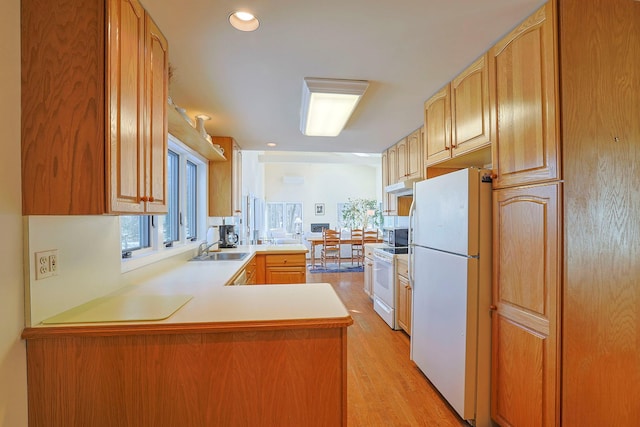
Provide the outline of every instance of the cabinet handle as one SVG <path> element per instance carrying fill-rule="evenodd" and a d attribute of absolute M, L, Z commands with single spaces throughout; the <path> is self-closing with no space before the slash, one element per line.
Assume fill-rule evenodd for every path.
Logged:
<path fill-rule="evenodd" d="M 446 145 L 445 144 L 445 148 L 444 146 L 445 150 L 450 150 L 450 147 Z"/>
<path fill-rule="evenodd" d="M 148 197 L 147 196 L 143 196 L 142 198 L 141 196 L 141 201 L 146 202 L 148 201 Z"/>
<path fill-rule="evenodd" d="M 149 202 L 154 202 L 155 200 L 153 196 L 150 196 L 149 198 Z"/>
<path fill-rule="evenodd" d="M 496 173 L 492 173 L 490 176 L 492 180 L 494 180 L 498 178 L 498 175 Z"/>
<path fill-rule="evenodd" d="M 497 306 L 492 304 L 492 306 L 491 304 L 489 308 L 490 310 L 491 311 L 497 311 Z"/>

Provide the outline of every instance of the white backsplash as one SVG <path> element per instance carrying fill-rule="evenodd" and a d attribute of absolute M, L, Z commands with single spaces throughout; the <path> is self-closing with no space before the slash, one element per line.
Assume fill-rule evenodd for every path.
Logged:
<path fill-rule="evenodd" d="M 191 256 L 190 252 L 176 251 L 176 256 L 164 257 L 161 261 L 123 273 L 121 264 L 120 223 L 118 216 L 30 216 L 24 217 L 25 243 L 25 321 L 27 326 L 35 325 L 47 318 L 96 298 L 109 294 L 129 284 L 134 284 L 174 267 Z M 35 252 L 44 251 L 58 249 L 58 275 L 35 281 Z"/>

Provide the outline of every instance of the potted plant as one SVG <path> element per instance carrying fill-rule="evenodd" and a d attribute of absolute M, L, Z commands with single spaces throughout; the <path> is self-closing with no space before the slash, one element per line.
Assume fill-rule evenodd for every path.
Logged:
<path fill-rule="evenodd" d="M 370 227 L 373 228 L 378 228 L 382 222 L 382 214 L 379 208 L 378 202 L 374 199 L 357 198 L 353 199 L 349 198 L 347 203 L 343 206 L 342 213 L 344 225 L 349 228 L 358 229 L 356 228 L 366 229 Z"/>

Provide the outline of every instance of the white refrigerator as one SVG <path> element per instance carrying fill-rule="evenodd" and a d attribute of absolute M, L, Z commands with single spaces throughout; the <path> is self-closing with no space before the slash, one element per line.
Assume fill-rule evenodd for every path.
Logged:
<path fill-rule="evenodd" d="M 460 170 L 419 182 L 414 185 L 414 198 L 410 214 L 410 232 L 409 273 L 413 289 L 411 358 L 460 416 L 480 427 L 492 425 L 490 417 L 491 287 L 491 182 L 488 171 L 471 168 Z"/>

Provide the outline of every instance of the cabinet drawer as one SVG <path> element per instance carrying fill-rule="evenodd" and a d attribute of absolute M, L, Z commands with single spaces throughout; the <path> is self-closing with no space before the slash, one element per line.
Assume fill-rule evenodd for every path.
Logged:
<path fill-rule="evenodd" d="M 374 245 L 369 244 L 365 244 L 364 247 L 364 256 L 369 258 L 373 258 L 373 254 L 375 247 Z"/>
<path fill-rule="evenodd" d="M 271 255 L 271 254 L 266 257 L 266 266 L 272 266 L 276 265 L 281 266 L 305 266 L 306 264 L 305 256 L 302 252 L 301 254 L 283 254 Z"/>

